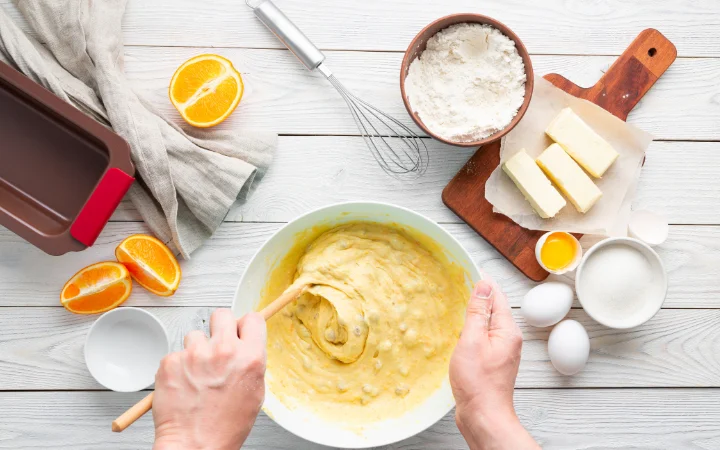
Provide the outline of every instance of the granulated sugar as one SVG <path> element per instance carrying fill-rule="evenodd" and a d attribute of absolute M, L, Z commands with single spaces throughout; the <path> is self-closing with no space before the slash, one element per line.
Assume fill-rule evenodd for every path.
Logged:
<path fill-rule="evenodd" d="M 632 322 L 634 317 L 646 315 L 648 310 L 652 310 L 656 304 L 655 298 L 662 297 L 663 281 L 657 274 L 648 258 L 639 249 L 626 245 L 612 244 L 597 250 L 586 262 L 581 274 L 582 293 L 583 297 L 582 302 L 585 309 L 598 317 L 616 323 L 627 321 Z"/>
<path fill-rule="evenodd" d="M 406 92 L 411 107 L 430 130 L 445 139 L 456 142 L 471 142 L 485 138 L 505 128 L 514 118 L 524 99 L 526 75 L 524 63 L 513 41 L 493 27 L 481 24 L 463 23 L 450 26 L 429 39 L 426 50 L 411 63 L 405 83 Z"/>

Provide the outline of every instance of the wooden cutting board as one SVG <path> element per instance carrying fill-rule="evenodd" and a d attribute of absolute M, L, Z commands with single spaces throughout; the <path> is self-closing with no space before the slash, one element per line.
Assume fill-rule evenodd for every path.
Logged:
<path fill-rule="evenodd" d="M 446 187 L 442 194 L 443 202 L 528 277 L 536 281 L 543 281 L 549 274 L 536 262 L 535 245 L 544 232 L 524 229 L 503 215 L 494 213 L 492 206 L 485 198 L 485 184 L 490 175 L 500 163 L 500 141 L 480 148 Z M 577 97 L 588 100 L 600 106 L 625 121 L 629 113 L 638 102 L 675 60 L 677 53 L 675 46 L 657 30 L 647 29 L 640 34 L 594 86 L 587 88 L 580 87 L 558 74 L 548 74 L 544 78 L 565 91 Z"/>

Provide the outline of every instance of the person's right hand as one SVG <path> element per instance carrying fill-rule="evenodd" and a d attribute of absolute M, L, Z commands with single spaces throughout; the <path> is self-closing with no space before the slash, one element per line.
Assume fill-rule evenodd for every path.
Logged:
<path fill-rule="evenodd" d="M 513 318 L 507 298 L 493 280 L 483 273 L 483 281 L 477 282 L 467 308 L 465 325 L 450 362 L 450 380 L 456 402 L 456 421 L 459 429 L 472 449 L 534 449 L 539 448 L 517 419 L 513 404 L 513 393 L 520 362 L 522 343 L 522 333 Z"/>
<path fill-rule="evenodd" d="M 251 313 L 237 321 L 229 309 L 218 309 L 212 315 L 210 321 L 211 338 L 209 340 L 201 330 L 192 331 L 185 338 L 185 350 L 168 355 L 162 361 L 156 377 L 153 411 L 156 433 L 154 450 L 190 450 L 199 449 L 238 450 L 249 434 L 264 399 L 264 379 L 266 355 L 266 323 L 258 313 Z"/>

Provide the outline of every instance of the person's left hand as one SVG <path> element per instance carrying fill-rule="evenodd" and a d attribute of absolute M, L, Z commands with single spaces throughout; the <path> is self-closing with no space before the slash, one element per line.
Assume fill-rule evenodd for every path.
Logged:
<path fill-rule="evenodd" d="M 210 322 L 211 339 L 207 338 L 203 332 L 198 330 L 190 332 L 185 338 L 185 350 L 168 355 L 162 361 L 156 376 L 153 412 L 155 427 L 155 450 L 176 449 L 199 449 L 238 450 L 249 434 L 264 399 L 265 386 L 264 379 L 266 356 L 266 327 L 264 319 L 258 313 L 250 313 L 237 322 L 230 309 L 218 309 L 212 315 Z"/>

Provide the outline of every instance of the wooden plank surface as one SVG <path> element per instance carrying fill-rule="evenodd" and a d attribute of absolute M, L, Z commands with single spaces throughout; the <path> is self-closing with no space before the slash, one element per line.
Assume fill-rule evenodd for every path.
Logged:
<path fill-rule="evenodd" d="M 224 223 L 216 235 L 189 260 L 182 262 L 183 280 L 177 293 L 171 298 L 157 297 L 136 285 L 126 306 L 227 306 L 231 304 L 236 286 L 246 266 L 256 251 L 283 224 L 251 223 Z M 66 281 L 79 269 L 94 262 L 114 259 L 114 249 L 121 240 L 131 234 L 147 232 L 144 223 L 110 223 L 100 236 L 95 246 L 83 252 L 56 257 L 48 256 L 6 230 L 0 230 L 0 306 L 12 307 L 35 306 L 59 306 L 59 291 Z M 669 273 L 669 291 L 664 308 L 720 308 L 720 226 L 673 226 L 668 242 L 657 249 Z M 459 240 L 468 251 L 476 264 L 498 280 L 514 306 L 519 306 L 523 296 L 534 285 L 465 224 L 444 224 L 445 228 Z M 582 242 L 587 249 L 595 240 L 586 237 Z M 572 283 L 571 277 L 562 277 L 566 281 Z"/>
<path fill-rule="evenodd" d="M 515 404 L 521 420 L 546 449 L 720 449 L 720 207 L 720 147 L 720 45 L 720 3 L 714 0 L 600 1 L 587 2 L 510 0 L 502 2 L 411 0 L 275 0 L 321 48 L 328 50 L 328 63 L 348 87 L 364 98 L 409 123 L 398 93 L 398 72 L 403 50 L 418 30 L 441 14 L 478 11 L 503 21 L 519 34 L 532 54 L 538 76 L 555 71 L 585 87 L 594 83 L 642 28 L 656 27 L 677 45 L 679 58 L 629 116 L 629 120 L 665 142 L 653 142 L 634 206 L 666 213 L 672 223 L 670 240 L 658 249 L 671 277 L 666 307 L 652 321 L 635 331 L 608 330 L 590 321 L 579 308 L 570 313 L 588 327 L 592 340 L 592 357 L 586 371 L 574 378 L 561 377 L 551 369 L 546 352 L 547 330 L 532 329 L 521 322 L 526 341 Z M 256 249 L 284 223 L 313 208 L 348 200 L 380 200 L 406 206 L 441 222 L 468 250 L 476 262 L 500 281 L 515 307 L 531 284 L 441 204 L 439 192 L 473 152 L 430 143 L 433 157 L 428 175 L 414 183 L 400 184 L 382 175 L 367 152 L 341 99 L 324 80 L 304 69 L 254 17 L 241 1 L 130 0 L 123 25 L 128 77 L 157 107 L 179 120 L 166 98 L 167 83 L 176 67 L 187 58 L 206 51 L 230 57 L 242 72 L 248 86 L 243 103 L 223 129 L 269 128 L 283 134 L 273 168 L 246 205 L 236 205 L 215 237 L 183 266 L 185 279 L 177 295 L 169 299 L 154 297 L 137 286 L 129 305 L 148 307 L 167 324 L 176 349 L 184 332 L 204 326 L 213 307 L 229 305 L 239 278 Z M 94 319 L 71 315 L 58 306 L 58 289 L 81 266 L 112 257 L 114 246 L 128 234 L 147 231 L 133 207 L 125 201 L 95 247 L 83 253 L 53 259 L 0 229 L 0 448 L 121 449 L 149 448 L 154 435 L 149 415 L 122 435 L 109 432 L 109 421 L 145 394 L 120 394 L 98 390 L 83 364 L 82 347 L 86 331 Z M 388 449 L 466 449 L 450 414 L 429 430 Z M 295 438 L 261 414 L 245 447 L 253 449 L 309 449 L 318 447 Z M 0 0 L 0 5 L 22 23 L 12 0 Z"/>
<path fill-rule="evenodd" d="M 354 200 L 371 200 L 388 202 L 412 209 L 438 222 L 461 223 L 460 219 L 443 205 L 440 196 L 443 188 L 472 154 L 474 149 L 449 148 L 431 139 L 427 143 L 431 152 L 430 165 L 426 174 L 418 180 L 402 182 L 390 178 L 379 168 L 360 137 L 292 136 L 281 136 L 274 162 L 266 177 L 244 204 L 237 204 L 226 217 L 226 221 L 269 222 L 286 222 L 313 209 L 339 202 Z M 665 214 L 672 224 L 720 224 L 720 210 L 717 206 L 720 195 L 720 179 L 717 175 L 717 169 L 720 165 L 720 144 L 712 142 L 652 142 L 633 206 L 637 209 L 650 209 Z M 113 221 L 138 221 L 142 219 L 130 202 L 125 200 L 113 216 Z"/>
<path fill-rule="evenodd" d="M 241 105 L 218 129 L 266 128 L 284 134 L 316 135 L 321 134 L 358 134 L 357 129 L 343 100 L 320 74 L 308 72 L 290 53 L 285 51 L 237 49 L 128 47 L 126 51 L 126 73 L 135 86 L 145 92 L 154 105 L 178 122 L 182 121 L 168 99 L 167 86 L 176 68 L 189 58 L 201 53 L 218 53 L 230 59 L 243 75 L 246 88 Z M 716 97 L 720 91 L 720 60 L 707 58 L 678 59 L 629 116 L 628 121 L 653 134 L 657 139 L 720 140 L 720 110 L 717 106 Z M 362 98 L 416 129 L 401 100 L 399 89 L 399 71 L 403 53 L 338 51 L 327 53 L 327 64 L 347 87 Z M 583 86 L 592 86 L 615 60 L 616 56 L 573 56 L 535 55 L 531 59 L 537 76 L 556 72 Z"/>
<path fill-rule="evenodd" d="M 491 16 L 503 22 L 518 34 L 531 53 L 574 54 L 620 54 L 642 28 L 654 27 L 666 34 L 671 41 L 684 43 L 679 48 L 681 56 L 720 56 L 720 49 L 714 42 L 720 32 L 720 23 L 715 19 L 720 11 L 720 4 L 714 0 L 666 0 L 626 2 L 617 0 L 598 2 L 570 2 L 563 0 L 547 0 L 540 2 L 521 0 L 510 0 L 479 3 L 473 0 L 438 1 L 434 0 L 316 0 L 309 2 L 294 0 L 275 0 L 276 4 L 322 49 L 377 50 L 404 51 L 415 34 L 431 21 L 450 13 L 471 12 Z M 281 48 L 281 44 L 261 25 L 242 1 L 230 0 L 215 0 L 211 2 L 198 2 L 194 0 L 155 0 L 151 2 L 132 0 L 128 6 L 123 26 L 125 43 L 129 45 Z M 0 5 L 7 6 L 18 0 L 0 0 Z"/>
<path fill-rule="evenodd" d="M 685 450 L 712 450 L 720 446 L 720 389 L 644 389 L 640 390 L 614 389 L 536 389 L 515 391 L 515 403 L 520 419 L 545 450 L 618 449 L 651 450 L 662 449 Z M 153 441 L 152 417 L 148 414 L 123 433 L 109 433 L 110 421 L 145 394 L 141 393 L 126 394 L 107 392 L 15 392 L 0 394 L 0 449 L 26 449 L 43 448 L 43 442 L 59 450 L 95 450 L 99 448 L 111 448 L 115 450 L 133 450 L 150 447 Z M 467 449 L 467 445 L 458 432 L 452 412 L 434 426 L 414 437 L 391 446 L 376 448 L 380 450 L 401 449 L 446 450 Z M 294 437 L 261 412 L 244 447 L 249 450 L 311 450 L 319 447 Z"/>
<path fill-rule="evenodd" d="M 588 364 L 580 374 L 570 377 L 561 376 L 550 364 L 547 354 L 547 339 L 550 329 L 537 329 L 526 325 L 516 312 L 516 319 L 522 328 L 525 339 L 517 388 L 578 387 L 720 387 L 720 310 L 661 310 L 653 320 L 633 330 L 615 330 L 606 328 L 594 322 L 580 309 L 573 309 L 568 317 L 579 321 L 586 327 L 591 339 L 591 354 Z M 0 390 L 81 390 L 102 388 L 87 371 L 83 356 L 84 337 L 95 318 L 74 315 L 58 307 L 33 308 L 0 308 L 0 323 L 4 324 L 0 338 Z M 174 349 L 182 349 L 182 337 L 191 330 L 205 328 L 213 308 L 199 307 L 153 307 L 147 309 L 165 323 Z"/>

